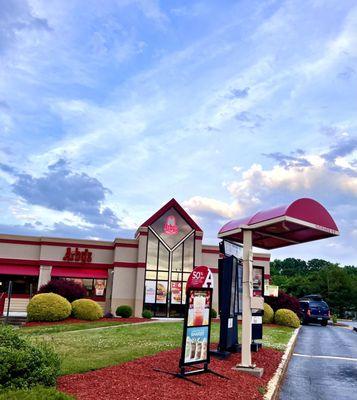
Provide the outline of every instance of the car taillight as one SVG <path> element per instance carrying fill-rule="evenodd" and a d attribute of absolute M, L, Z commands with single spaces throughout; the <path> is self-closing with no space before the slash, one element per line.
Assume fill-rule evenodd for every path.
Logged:
<path fill-rule="evenodd" d="M 311 316 L 311 311 L 309 308 L 307 311 L 307 315 L 310 316 Z"/>

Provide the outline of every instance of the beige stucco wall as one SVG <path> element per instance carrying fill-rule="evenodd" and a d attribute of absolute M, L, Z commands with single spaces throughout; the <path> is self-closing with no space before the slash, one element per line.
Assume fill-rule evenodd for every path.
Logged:
<path fill-rule="evenodd" d="M 112 294 L 111 312 L 114 314 L 116 309 L 119 305 L 128 305 L 134 308 L 135 306 L 136 280 L 136 268 L 130 268 L 114 267 Z"/>
<path fill-rule="evenodd" d="M 40 255 L 40 239 L 35 237 L 22 236 L 14 235 L 0 235 L 0 239 L 5 239 L 27 242 L 25 241 L 38 242 L 38 245 L 32 244 L 26 245 L 28 244 L 8 243 L 4 243 L 0 242 L 0 258 L 8 258 L 28 260 L 38 260 Z"/>

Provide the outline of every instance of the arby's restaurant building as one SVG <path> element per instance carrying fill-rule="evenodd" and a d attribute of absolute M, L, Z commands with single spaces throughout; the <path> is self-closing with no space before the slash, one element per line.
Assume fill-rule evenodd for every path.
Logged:
<path fill-rule="evenodd" d="M 143 309 L 151 309 L 156 317 L 182 317 L 184 311 L 186 282 L 190 273 L 196 266 L 205 265 L 212 269 L 216 282 L 218 278 L 218 259 L 221 257 L 218 246 L 204 245 L 204 232 L 178 203 L 174 198 L 139 226 L 133 239 L 116 238 L 113 242 L 105 241 L 11 235 L 0 234 L 0 293 L 7 293 L 9 282 L 13 281 L 13 287 L 10 312 L 24 312 L 30 297 L 44 284 L 51 279 L 71 279 L 83 285 L 87 290 L 88 297 L 98 301 L 106 312 L 115 312 L 117 306 L 126 304 L 133 307 L 135 316 L 140 317 Z M 254 266 L 263 268 L 265 280 L 269 278 L 270 253 L 254 253 L 253 260 Z M 218 290 L 214 290 L 213 307 L 218 310 Z"/>

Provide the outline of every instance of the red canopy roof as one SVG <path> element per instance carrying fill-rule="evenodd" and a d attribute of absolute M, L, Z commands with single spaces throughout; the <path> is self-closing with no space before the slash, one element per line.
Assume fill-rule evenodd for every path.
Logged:
<path fill-rule="evenodd" d="M 334 221 L 326 209 L 319 203 L 313 199 L 305 198 L 301 198 L 286 206 L 282 206 L 259 212 L 251 216 L 237 220 L 233 220 L 224 225 L 218 233 L 218 237 L 238 242 L 243 244 L 243 230 L 253 230 L 253 246 L 268 249 L 273 249 L 299 243 L 302 243 L 339 235 L 338 229 Z"/>

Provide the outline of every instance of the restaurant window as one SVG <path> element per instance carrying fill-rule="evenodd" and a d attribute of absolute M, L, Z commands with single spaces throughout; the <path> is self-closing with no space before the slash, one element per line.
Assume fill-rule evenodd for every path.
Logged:
<path fill-rule="evenodd" d="M 64 279 L 73 281 L 83 286 L 84 286 L 87 291 L 87 297 L 98 297 L 105 296 L 106 292 L 107 279 L 83 278 L 70 278 L 62 277 L 57 279 Z"/>
<path fill-rule="evenodd" d="M 9 282 L 11 281 L 13 282 L 12 287 L 12 294 L 17 295 L 19 294 L 24 295 L 30 295 L 34 294 L 37 290 L 38 282 L 38 276 L 31 276 L 9 275 L 0 275 L 0 293 L 8 292 Z"/>
<path fill-rule="evenodd" d="M 148 231 L 147 254 L 144 295 L 144 309 L 150 309 L 154 314 L 154 316 L 161 316 L 182 317 L 184 312 L 186 282 L 191 271 L 194 265 L 194 231 L 178 213 L 175 209 L 171 209 L 150 226 Z"/>

